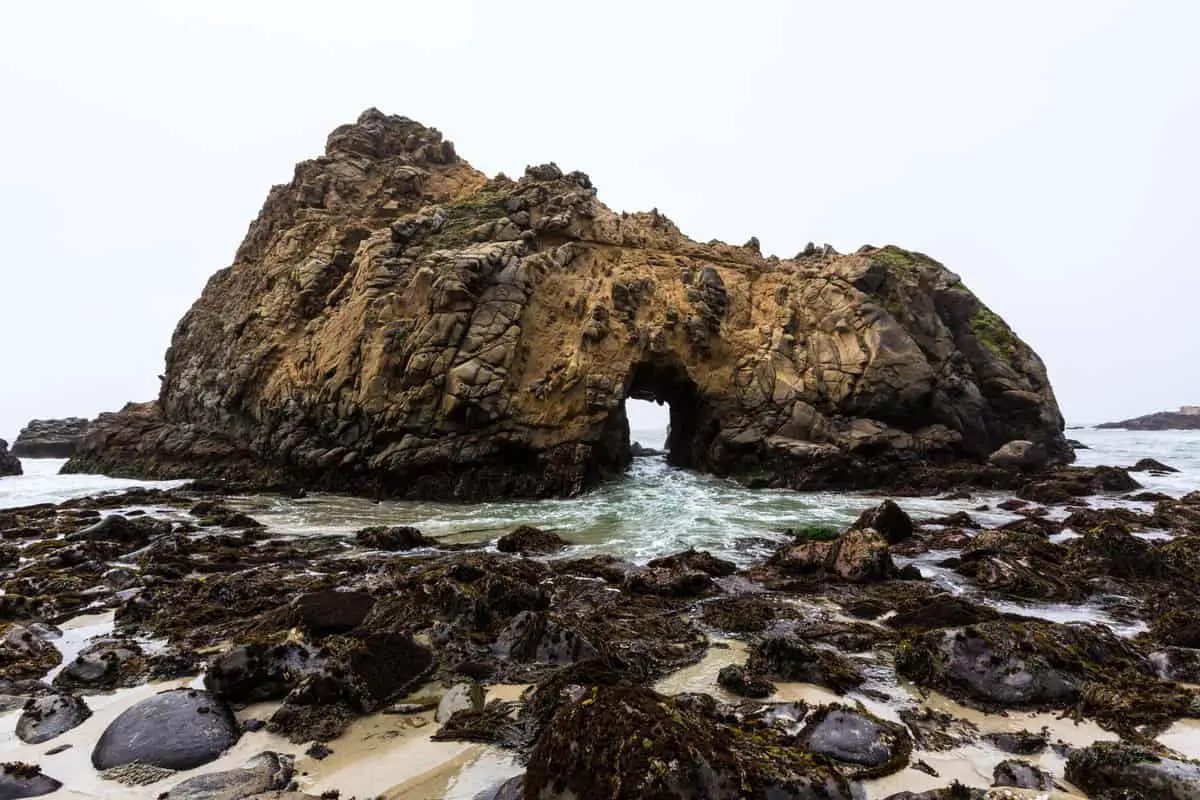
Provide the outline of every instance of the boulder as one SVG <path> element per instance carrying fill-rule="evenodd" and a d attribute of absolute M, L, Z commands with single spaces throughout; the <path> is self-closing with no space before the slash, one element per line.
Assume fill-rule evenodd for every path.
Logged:
<path fill-rule="evenodd" d="M 998 764 L 993 770 L 993 787 L 1009 787 L 1047 791 L 1054 789 L 1054 781 L 1052 776 L 1026 761 L 1017 759 L 1008 759 Z"/>
<path fill-rule="evenodd" d="M 1043 447 L 1036 443 L 1025 440 L 1014 440 L 1005 444 L 990 455 L 988 461 L 995 466 L 1008 467 L 1030 470 L 1037 469 L 1045 465 L 1049 459 L 1049 455 Z"/>
<path fill-rule="evenodd" d="M 82 698 L 66 694 L 52 694 L 30 699 L 25 705 L 17 722 L 15 732 L 17 737 L 28 744 L 39 744 L 50 740 L 80 725 L 93 714 Z"/>
<path fill-rule="evenodd" d="M 0 438 L 0 477 L 13 476 L 18 476 L 23 474 L 23 469 L 20 459 L 9 451 L 7 441 Z"/>
<path fill-rule="evenodd" d="M 32 420 L 21 430 L 12 447 L 12 454 L 24 458 L 42 458 L 65 459 L 74 455 L 77 445 L 87 433 L 89 421 L 82 418 L 66 418 L 54 420 Z"/>
<path fill-rule="evenodd" d="M 178 689 L 164 692 L 141 701 L 123 712 L 112 721 L 100 737 L 93 750 L 91 760 L 96 769 L 103 770 L 135 762 L 157 767 L 178 770 L 190 769 L 212 761 L 239 740 L 241 728 L 229 707 L 221 700 L 205 692 L 187 689 Z"/>
<path fill-rule="evenodd" d="M 737 566 L 731 561 L 717 557 L 706 551 L 698 551 L 693 548 L 668 556 L 654 559 L 647 563 L 647 567 L 654 568 L 679 569 L 704 572 L 715 578 L 733 575 L 737 570 Z"/>
<path fill-rule="evenodd" d="M 363 592 L 328 590 L 301 594 L 292 603 L 300 627 L 310 634 L 317 637 L 332 634 L 349 632 L 360 625 L 375 605 L 375 598 Z"/>
<path fill-rule="evenodd" d="M 456 684 L 444 695 L 438 705 L 435 715 L 435 721 L 439 723 L 445 723 L 456 713 L 460 711 L 481 711 L 485 704 L 485 690 L 477 682 Z"/>
<path fill-rule="evenodd" d="M 497 543 L 497 548 L 500 552 L 511 553 L 518 553 L 522 555 L 536 555 L 553 553 L 566 547 L 568 543 L 557 534 L 551 531 L 546 531 L 527 525 L 522 525 L 513 531 L 501 537 Z"/>
<path fill-rule="evenodd" d="M 731 693 L 741 696 L 756 699 L 767 698 L 776 691 L 776 687 L 769 681 L 753 673 L 743 666 L 729 665 L 720 670 L 717 677 L 717 683 Z"/>
<path fill-rule="evenodd" d="M 895 502 L 889 499 L 877 506 L 862 513 L 851 528 L 853 530 L 873 529 L 882 536 L 888 544 L 896 544 L 912 536 L 914 529 L 913 520 Z"/>
<path fill-rule="evenodd" d="M 492 647 L 492 652 L 500 658 L 521 662 L 562 665 L 596 658 L 600 655 L 599 651 L 586 637 L 544 612 L 521 611 L 500 634 Z"/>
<path fill-rule="evenodd" d="M 54 792 L 63 786 L 61 782 L 42 773 L 40 766 L 17 762 L 0 764 L 0 797 L 5 800 L 43 796 Z"/>
<path fill-rule="evenodd" d="M 1033 351 L 952 272 L 933 258 L 894 246 L 863 248 L 847 256 L 825 248 L 780 261 L 751 248 L 692 241 L 658 211 L 621 215 L 603 205 L 585 173 L 535 168 L 516 180 L 480 174 L 433 127 L 371 109 L 329 135 L 324 156 L 298 164 L 289 184 L 272 189 L 230 265 L 216 273 L 174 331 L 158 400 L 100 416 L 92 425 L 66 469 L 163 478 L 187 476 L 411 498 L 459 500 L 576 495 L 622 473 L 633 456 L 624 401 L 631 396 L 673 404 L 668 459 L 680 466 L 796 487 L 910 484 L 929 467 L 960 466 L 985 479 L 984 458 L 1012 439 L 1038 443 L 1054 458 L 1070 459 L 1058 407 L 1042 362 Z"/>
<path fill-rule="evenodd" d="M 798 738 L 811 752 L 830 758 L 847 768 L 848 776 L 854 779 L 877 777 L 898 771 L 906 766 L 912 749 L 912 740 L 903 725 L 883 720 L 865 712 L 837 706 L 819 708 L 810 718 Z"/>
<path fill-rule="evenodd" d="M 661 567 L 645 567 L 629 574 L 626 580 L 626 587 L 630 593 L 668 597 L 693 597 L 704 593 L 713 586 L 713 577 L 706 572 L 684 567 L 675 568 Z"/>
<path fill-rule="evenodd" d="M 851 800 L 850 786 L 834 771 L 799 748 L 785 746 L 768 735 L 748 736 L 673 698 L 664 697 L 642 687 L 595 685 L 562 702 L 539 738 L 530 757 L 525 779 L 524 796 L 548 800 L 601 797 L 617 800 L 671 800 L 682 797 L 724 800 L 746 797 L 786 797 L 795 800 Z"/>
<path fill-rule="evenodd" d="M 294 770 L 294 756 L 267 751 L 254 757 L 238 768 L 221 772 L 195 776 L 178 784 L 159 796 L 159 800 L 242 800 L 268 792 L 286 789 L 291 782 Z"/>
<path fill-rule="evenodd" d="M 392 527 L 377 526 L 366 528 L 358 531 L 355 536 L 356 542 L 361 546 L 372 549 L 391 551 L 405 551 L 425 547 L 438 547 L 438 541 L 423 535 L 419 529 L 409 526 L 398 526 Z"/>
<path fill-rule="evenodd" d="M 212 659 L 205 673 L 204 684 L 209 692 L 230 702 L 245 703 L 284 698 L 307 674 L 315 671 L 324 664 L 325 658 L 312 646 L 290 642 L 277 645 L 250 644 L 237 646 Z"/>
<path fill-rule="evenodd" d="M 524 775 L 519 775 L 505 781 L 497 786 L 477 794 L 473 800 L 522 800 L 524 787 Z"/>
<path fill-rule="evenodd" d="M 833 543 L 831 558 L 828 568 L 833 575 L 846 582 L 859 583 L 885 580 L 895 576 L 898 572 L 891 558 L 888 546 L 884 538 L 872 529 L 849 531 Z"/>
<path fill-rule="evenodd" d="M 53 686 L 62 690 L 98 692 L 136 684 L 147 669 L 147 661 L 139 644 L 132 639 L 102 638 L 90 643 L 54 677 Z"/>
<path fill-rule="evenodd" d="M 1112 742 L 1097 742 L 1088 747 L 1070 750 L 1064 777 L 1097 800 L 1122 800 L 1126 798 L 1153 798 L 1157 800 L 1200 800 L 1200 762 L 1164 757 L 1134 745 Z"/>
<path fill-rule="evenodd" d="M 777 681 L 810 683 L 827 687 L 840 694 L 844 693 L 862 684 L 865 680 L 863 673 L 851 662 L 831 651 L 814 647 L 794 633 L 771 633 L 762 637 L 752 648 L 747 666 L 752 673 Z"/>

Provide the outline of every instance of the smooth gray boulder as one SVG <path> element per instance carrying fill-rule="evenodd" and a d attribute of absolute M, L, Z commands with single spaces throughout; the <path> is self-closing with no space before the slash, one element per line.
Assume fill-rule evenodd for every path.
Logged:
<path fill-rule="evenodd" d="M 226 771 L 197 776 L 184 781 L 160 796 L 160 800 L 241 800 L 266 792 L 285 789 L 291 782 L 294 770 L 294 756 L 266 751 L 249 760 L 241 767 Z"/>
<path fill-rule="evenodd" d="M 58 693 L 30 699 L 26 704 L 16 724 L 15 732 L 17 737 L 27 744 L 39 744 L 50 740 L 76 727 L 92 716 L 92 712 L 83 699 L 69 694 L 56 694 Z"/>
<path fill-rule="evenodd" d="M 239 740 L 240 727 L 230 708 L 222 701 L 206 692 L 188 689 L 180 689 L 161 693 L 140 702 L 120 714 L 102 734 L 92 753 L 92 763 L 96 769 L 103 770 L 135 762 L 176 770 L 190 769 L 211 762 Z"/>
<path fill-rule="evenodd" d="M 1045 465 L 1049 459 L 1049 455 L 1041 445 L 1025 440 L 1014 440 L 1008 442 L 991 454 L 988 460 L 993 466 L 1014 467 L 1021 469 L 1036 469 Z"/>

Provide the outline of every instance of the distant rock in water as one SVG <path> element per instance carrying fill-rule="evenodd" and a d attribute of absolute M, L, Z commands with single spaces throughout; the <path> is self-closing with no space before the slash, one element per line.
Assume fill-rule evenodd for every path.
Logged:
<path fill-rule="evenodd" d="M 1099 429 L 1152 430 L 1193 430 L 1200 429 L 1200 406 L 1182 406 L 1178 412 L 1163 411 L 1122 421 L 1105 423 L 1095 426 Z"/>
<path fill-rule="evenodd" d="M 901 482 L 930 464 L 978 464 L 1011 440 L 1032 442 L 1052 461 L 1070 461 L 1059 410 L 1041 359 L 951 271 L 930 257 L 894 246 L 861 248 L 850 256 L 811 246 L 791 260 L 762 255 L 755 240 L 744 246 L 691 241 L 659 211 L 621 215 L 602 205 L 588 176 L 546 164 L 528 168 L 520 179 L 488 178 L 463 161 L 438 130 L 372 109 L 330 134 L 324 156 L 297 165 L 292 182 L 272 189 L 230 267 L 217 272 L 174 332 L 159 398 L 97 419 L 66 469 L 150 478 L 205 477 L 397 497 L 456 499 L 575 495 L 625 471 L 632 455 L 625 399 L 656 400 L 670 405 L 669 461 L 674 465 L 780 487 L 863 487 Z"/>
<path fill-rule="evenodd" d="M 73 417 L 64 419 L 50 420 L 32 420 L 22 430 L 12 447 L 13 454 L 23 458 L 70 458 L 75 452 L 78 444 L 87 432 L 89 424 L 89 420 Z"/>
<path fill-rule="evenodd" d="M 20 459 L 11 453 L 8 448 L 8 444 L 6 440 L 0 439 L 0 477 L 22 475 L 23 471 Z"/>

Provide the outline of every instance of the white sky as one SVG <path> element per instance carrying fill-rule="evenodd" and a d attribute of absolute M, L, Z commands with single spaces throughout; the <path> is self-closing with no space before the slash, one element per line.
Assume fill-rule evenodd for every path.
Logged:
<path fill-rule="evenodd" d="M 439 127 L 478 169 L 519 175 L 525 164 L 551 161 L 590 173 L 604 201 L 617 210 L 660 209 L 698 240 L 760 238 L 765 251 L 790 256 L 811 239 L 849 252 L 863 244 L 897 244 L 931 254 L 954 270 L 1044 356 L 1068 421 L 1091 423 L 1200 401 L 1196 323 L 1200 166 L 1200 4 L 1180 2 L 893 2 L 423 2 L 207 0 L 203 2 L 0 2 L 0 228 L 6 248 L 0 266 L 0 435 L 10 439 L 31 416 L 90 415 L 154 396 L 171 330 L 211 273 L 227 264 L 271 184 L 289 180 L 294 162 L 320 153 L 327 133 L 371 105 Z"/>

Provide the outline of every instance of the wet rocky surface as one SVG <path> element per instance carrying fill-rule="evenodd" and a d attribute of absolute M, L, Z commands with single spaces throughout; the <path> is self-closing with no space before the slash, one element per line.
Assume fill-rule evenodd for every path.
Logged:
<path fill-rule="evenodd" d="M 1200 718 L 1200 582 L 1200 493 L 1143 502 L 1139 510 L 1089 504 L 1047 513 L 1033 501 L 1011 502 L 1016 522 L 987 528 L 967 514 L 915 521 L 895 502 L 880 503 L 845 530 L 797 529 L 770 557 L 744 567 L 702 550 L 687 550 L 640 565 L 574 550 L 567 537 L 509 533 L 513 547 L 450 547 L 412 527 L 299 537 L 276 533 L 236 509 L 236 503 L 212 484 L 1 510 L 0 689 L 19 739 L 42 746 L 26 759 L 55 773 L 48 749 L 61 740 L 90 755 L 96 771 L 149 785 L 167 797 L 241 797 L 296 788 L 292 762 L 316 742 L 328 744 L 328 763 L 337 764 L 353 731 L 371 719 L 408 720 L 424 741 L 492 748 L 513 755 L 525 776 L 503 776 L 488 790 L 498 797 L 840 797 L 952 796 L 954 754 L 995 754 L 969 778 L 972 792 L 1063 787 L 1079 796 L 1114 797 L 1141 779 L 1187 799 L 1199 749 L 1180 752 L 1163 744 L 1165 733 Z M 96 702 L 153 687 L 163 689 L 106 714 L 102 728 L 89 715 Z M 1065 718 L 1090 732 L 1068 741 L 1032 723 Z M 45 787 L 52 781 L 25 764 L 0 778 Z M 112 621 L 84 637 L 72 626 L 93 616 Z M 168 781 L 171 775 L 207 765 L 211 772 Z M 991 719 L 1013 719 L 1009 728 L 988 727 Z M 1063 608 L 1087 621 L 1061 622 Z"/>

